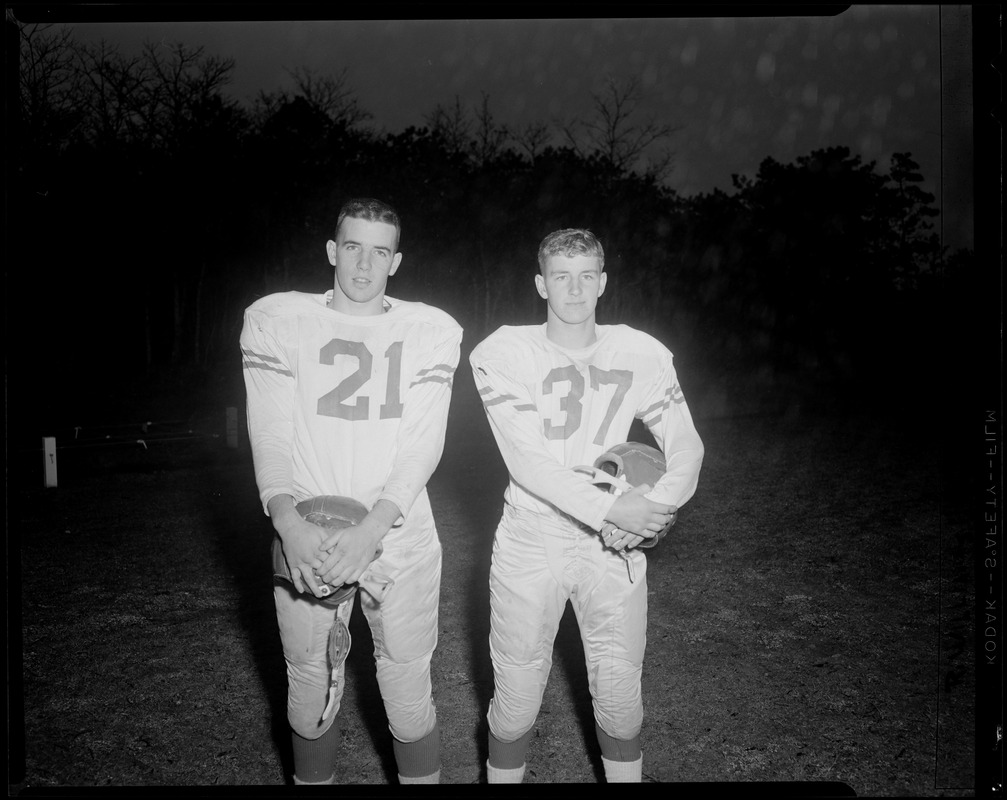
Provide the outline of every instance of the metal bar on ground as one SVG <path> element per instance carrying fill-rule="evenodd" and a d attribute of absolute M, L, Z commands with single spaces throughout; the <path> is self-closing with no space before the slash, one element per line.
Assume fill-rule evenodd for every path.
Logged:
<path fill-rule="evenodd" d="M 56 437 L 43 437 L 44 484 L 44 488 L 52 488 L 57 486 Z"/>

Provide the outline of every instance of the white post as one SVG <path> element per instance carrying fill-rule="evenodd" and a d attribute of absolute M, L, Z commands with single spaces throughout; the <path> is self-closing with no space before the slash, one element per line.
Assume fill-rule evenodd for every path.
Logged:
<path fill-rule="evenodd" d="M 226 442 L 228 447 L 233 448 L 238 448 L 238 434 L 237 409 L 234 407 L 227 407 L 226 412 Z"/>
<path fill-rule="evenodd" d="M 43 437 L 43 444 L 44 474 L 44 484 L 45 488 L 57 487 L 56 441 L 54 437 Z"/>

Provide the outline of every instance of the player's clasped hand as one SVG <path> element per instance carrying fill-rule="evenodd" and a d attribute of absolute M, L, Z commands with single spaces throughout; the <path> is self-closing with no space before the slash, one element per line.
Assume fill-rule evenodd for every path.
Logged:
<path fill-rule="evenodd" d="M 381 529 L 381 523 L 365 518 L 360 524 L 336 531 L 322 541 L 318 548 L 324 560 L 316 569 L 316 573 L 323 582 L 337 586 L 358 581 L 361 576 L 376 556 L 381 539 L 385 531 Z"/>
<path fill-rule="evenodd" d="M 319 598 L 324 597 L 320 587 L 322 582 L 316 578 L 315 571 L 323 563 L 318 554 L 318 549 L 324 537 L 322 529 L 305 521 L 298 516 L 290 518 L 282 536 L 283 550 L 294 586 L 299 593 L 310 593 Z"/>
<path fill-rule="evenodd" d="M 619 528 L 649 538 L 665 528 L 669 521 L 673 507 L 650 500 L 645 495 L 653 489 L 649 484 L 642 484 L 619 496 L 609 512 L 608 520 L 616 524 Z"/>
<path fill-rule="evenodd" d="M 632 549 L 640 544 L 646 538 L 620 529 L 611 522 L 606 522 L 601 531 L 602 539 L 606 547 L 616 551 L 622 551 Z"/>
<path fill-rule="evenodd" d="M 602 532 L 606 545 L 616 550 L 631 549 L 637 546 L 646 538 L 652 538 L 673 523 L 677 512 L 674 506 L 658 503 L 644 496 L 654 488 L 647 484 L 643 484 L 619 496 L 610 510 L 607 520 L 615 526 L 615 531 L 605 540 L 606 530 Z"/>

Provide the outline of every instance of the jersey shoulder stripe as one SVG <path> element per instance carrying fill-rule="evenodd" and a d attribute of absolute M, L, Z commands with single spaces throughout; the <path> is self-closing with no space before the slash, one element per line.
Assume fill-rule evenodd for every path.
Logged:
<path fill-rule="evenodd" d="M 444 363 L 435 365 L 432 367 L 420 370 L 417 374 L 417 378 L 411 383 L 410 388 L 425 383 L 442 383 L 446 384 L 450 387 L 453 382 L 453 378 L 456 368 L 449 364 Z"/>
<path fill-rule="evenodd" d="M 512 403 L 520 398 L 512 394 L 508 393 L 498 392 L 489 386 L 485 386 L 478 389 L 484 408 L 488 408 L 503 403 Z M 528 403 L 518 403 L 513 405 L 514 410 L 523 412 L 528 411 L 536 411 L 538 407 L 534 404 Z"/>
<path fill-rule="evenodd" d="M 663 412 L 669 409 L 672 403 L 680 404 L 686 402 L 680 387 L 676 384 L 666 389 L 664 397 L 659 401 L 643 411 L 638 417 L 649 427 L 652 427 L 660 421 L 662 416 Z"/>
<path fill-rule="evenodd" d="M 243 358 L 242 363 L 243 369 L 255 369 L 276 372 L 287 377 L 293 377 L 293 373 L 288 369 L 283 366 L 279 359 L 268 355 L 259 353 L 247 348 L 241 348 Z"/>

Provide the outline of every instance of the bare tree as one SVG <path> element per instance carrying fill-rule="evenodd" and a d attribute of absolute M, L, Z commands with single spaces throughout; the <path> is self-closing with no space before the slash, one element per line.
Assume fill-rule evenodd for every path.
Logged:
<path fill-rule="evenodd" d="M 472 139 L 471 134 L 472 126 L 461 104 L 460 100 L 456 95 L 453 107 L 447 108 L 439 104 L 434 109 L 424 120 L 432 132 L 442 137 L 449 151 L 456 153 L 468 153 Z"/>
<path fill-rule="evenodd" d="M 198 123 L 198 112 L 230 82 L 235 63 L 234 59 L 204 56 L 204 47 L 190 48 L 180 43 L 167 45 L 168 56 L 164 56 L 158 44 L 149 42 L 144 45 L 144 68 L 149 71 L 150 79 L 139 87 L 140 107 L 148 127 L 148 141 L 160 143 L 173 147 Z"/>
<path fill-rule="evenodd" d="M 260 90 L 253 99 L 249 114 L 252 124 L 261 129 L 265 121 L 273 117 L 280 107 L 286 101 L 288 96 L 283 92 L 268 92 Z"/>
<path fill-rule="evenodd" d="M 552 135 L 546 123 L 534 122 L 528 124 L 522 129 L 511 134 L 512 138 L 520 150 L 527 154 L 530 160 L 534 162 L 550 142 Z"/>
<path fill-rule="evenodd" d="M 140 56 L 126 57 L 103 40 L 91 46 L 83 45 L 78 49 L 78 67 L 83 89 L 81 96 L 81 105 L 87 112 L 81 132 L 85 138 L 95 144 L 110 144 L 115 142 L 145 140 L 150 124 L 142 107 L 142 96 L 149 91 L 144 88 L 152 79 L 151 71 Z"/>
<path fill-rule="evenodd" d="M 353 90 L 348 85 L 347 72 L 345 68 L 336 76 L 318 75 L 312 70 L 305 68 L 297 68 L 289 73 L 293 79 L 298 93 L 304 97 L 310 104 L 323 112 L 336 124 L 346 128 L 356 127 L 370 120 L 373 115 L 361 108 Z"/>
<path fill-rule="evenodd" d="M 294 82 L 295 89 L 293 93 L 283 89 L 270 92 L 260 91 L 254 100 L 250 114 L 254 124 L 260 127 L 283 107 L 299 97 L 338 126 L 346 129 L 357 128 L 372 119 L 373 115 L 361 107 L 353 89 L 348 86 L 347 70 L 343 69 L 337 76 L 319 75 L 309 68 L 298 68 L 288 72 Z"/>
<path fill-rule="evenodd" d="M 476 127 L 473 145 L 474 154 L 477 164 L 484 165 L 498 157 L 511 137 L 507 126 L 496 124 L 490 110 L 488 93 L 483 92 L 481 103 L 476 112 Z"/>
<path fill-rule="evenodd" d="M 560 128 L 569 143 L 580 155 L 595 154 L 601 156 L 618 169 L 629 171 L 646 158 L 645 173 L 657 179 L 666 178 L 673 163 L 673 155 L 665 147 L 655 154 L 652 148 L 667 141 L 679 128 L 656 120 L 652 117 L 640 119 L 639 108 L 642 99 L 638 79 L 634 78 L 623 86 L 610 78 L 603 93 L 592 93 L 593 113 L 584 123 L 564 123 Z"/>
<path fill-rule="evenodd" d="M 219 100 L 221 89 L 229 82 L 235 64 L 234 60 L 204 55 L 203 48 L 190 48 L 180 43 L 165 46 L 146 42 L 140 55 L 126 56 L 103 40 L 91 46 L 83 45 L 77 49 L 77 70 L 83 89 L 80 94 L 82 106 L 87 112 L 83 128 L 84 135 L 96 143 L 132 142 L 170 151 L 192 131 L 204 124 L 205 110 Z"/>
<path fill-rule="evenodd" d="M 82 88 L 81 76 L 76 64 L 78 52 L 69 28 L 56 29 L 51 25 L 19 25 L 20 38 L 19 53 L 18 95 L 23 141 L 38 150 L 58 149 L 66 144 L 70 133 L 76 129 L 81 118 L 80 103 Z"/>

